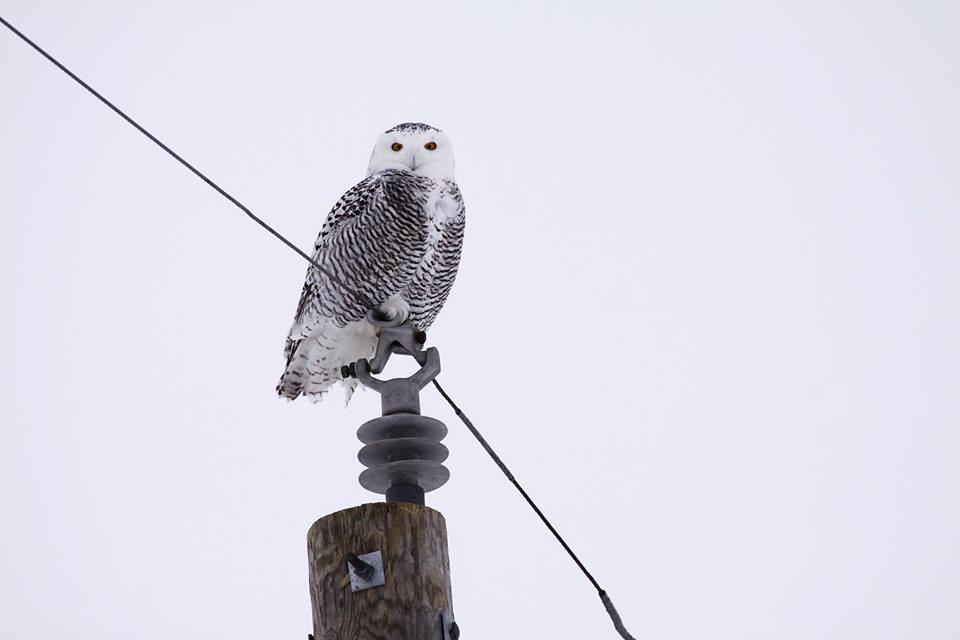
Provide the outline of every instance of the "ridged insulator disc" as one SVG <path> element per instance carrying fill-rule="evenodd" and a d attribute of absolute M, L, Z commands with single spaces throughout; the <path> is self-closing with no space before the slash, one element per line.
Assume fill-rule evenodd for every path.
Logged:
<path fill-rule="evenodd" d="M 449 470 L 440 463 L 426 460 L 406 460 L 404 461 L 392 462 L 368 469 L 360 474 L 359 481 L 362 487 L 372 492 L 383 494 L 392 486 L 396 484 L 413 484 L 418 485 L 426 492 L 433 491 L 446 483 L 450 476 Z"/>
<path fill-rule="evenodd" d="M 404 460 L 430 460 L 436 462 L 442 462 L 449 456 L 449 451 L 444 445 L 437 441 L 424 438 L 405 437 L 374 441 L 364 446 L 357 455 L 359 460 L 365 467 L 373 467 L 380 464 Z"/>
<path fill-rule="evenodd" d="M 447 435 L 447 428 L 443 423 L 436 419 L 416 414 L 394 414 L 373 419 L 360 426 L 357 435 L 361 442 L 368 444 L 375 441 L 394 438 L 425 438 L 437 441 L 441 440 Z"/>

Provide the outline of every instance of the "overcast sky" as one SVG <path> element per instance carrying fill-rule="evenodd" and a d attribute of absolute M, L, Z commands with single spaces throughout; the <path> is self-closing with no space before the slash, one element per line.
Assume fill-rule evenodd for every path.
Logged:
<path fill-rule="evenodd" d="M 445 384 L 607 588 L 636 638 L 952 640 L 960 636 L 960 124 L 960 5 L 954 2 L 636 2 L 451 3 L 385 2 L 157 2 L 5 0 L 0 12 L 302 247 L 310 247 L 332 202 L 361 178 L 377 134 L 403 120 L 430 122 L 451 135 L 467 211 L 467 236 L 459 279 L 429 338 L 442 354 Z M 377 498 L 358 487 L 355 429 L 380 410 L 376 394 L 361 393 L 346 411 L 338 395 L 320 405 L 280 402 L 273 392 L 306 264 L 6 31 L 0 29 L 0 193 L 4 356 L 0 365 L 0 637 L 37 639 L 304 638 L 310 629 L 304 533 L 322 515 Z M 448 520 L 456 617 L 468 638 L 615 638 L 595 593 L 434 392 L 426 391 L 423 412 L 448 422 L 451 482 L 427 498 Z"/>

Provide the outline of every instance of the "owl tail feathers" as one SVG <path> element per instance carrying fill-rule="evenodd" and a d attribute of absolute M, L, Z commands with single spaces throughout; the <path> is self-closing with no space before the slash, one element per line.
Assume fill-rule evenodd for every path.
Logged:
<path fill-rule="evenodd" d="M 364 320 L 341 327 L 333 324 L 322 327 L 309 336 L 290 344 L 287 366 L 276 388 L 278 395 L 291 401 L 301 396 L 318 403 L 334 383 L 340 381 L 344 384 L 347 404 L 358 384 L 355 379 L 342 379 L 341 367 L 360 359 L 372 357 L 376 344 L 376 334 L 373 326 Z"/>
<path fill-rule="evenodd" d="M 277 385 L 276 390 L 279 396 L 287 400 L 292 401 L 302 396 L 318 403 L 338 378 L 333 371 L 323 370 L 315 370 L 309 373 L 302 367 L 288 365 L 288 366 Z"/>
<path fill-rule="evenodd" d="M 330 376 L 326 381 L 318 381 L 316 376 L 312 376 L 309 383 L 305 384 L 299 380 L 293 371 L 289 376 L 286 372 L 281 378 L 276 388 L 278 395 L 288 401 L 292 401 L 301 396 L 315 403 L 320 402 L 335 382 L 340 381 L 345 393 L 344 407 L 348 405 L 358 385 L 358 381 L 351 379 L 343 379 L 338 376 Z"/>

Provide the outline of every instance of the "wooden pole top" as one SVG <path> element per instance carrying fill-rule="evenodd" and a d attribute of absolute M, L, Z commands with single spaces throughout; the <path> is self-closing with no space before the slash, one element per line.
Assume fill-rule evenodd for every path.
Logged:
<path fill-rule="evenodd" d="M 366 504 L 327 515 L 314 523 L 308 533 L 309 584 L 313 611 L 314 633 L 317 640 L 418 640 L 422 638 L 444 639 L 443 613 L 452 618 L 453 612 L 448 550 L 445 522 L 441 513 L 429 507 L 409 503 L 393 502 Z M 347 557 L 351 553 L 358 555 L 381 551 L 385 584 L 355 592 L 351 590 Z"/>

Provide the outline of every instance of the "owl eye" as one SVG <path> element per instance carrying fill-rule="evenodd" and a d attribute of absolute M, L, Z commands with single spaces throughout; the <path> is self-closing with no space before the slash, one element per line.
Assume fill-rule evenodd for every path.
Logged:
<path fill-rule="evenodd" d="M 394 152 L 398 152 L 403 149 L 403 145 L 402 144 L 398 142 L 394 142 L 391 146 L 391 148 Z"/>
<path fill-rule="evenodd" d="M 429 150 L 431 151 L 436 150 L 437 146 L 436 142 L 430 141 L 432 142 L 429 142 L 424 145 L 425 149 Z"/>

